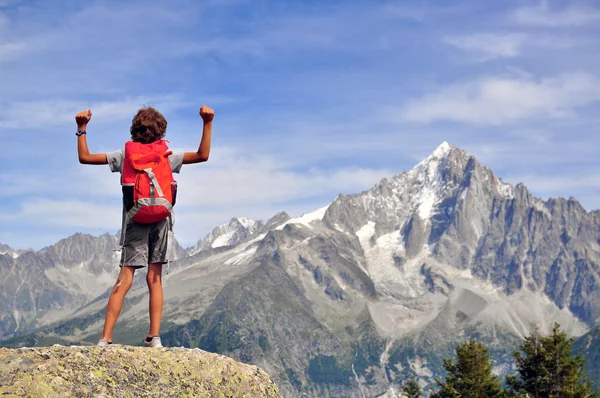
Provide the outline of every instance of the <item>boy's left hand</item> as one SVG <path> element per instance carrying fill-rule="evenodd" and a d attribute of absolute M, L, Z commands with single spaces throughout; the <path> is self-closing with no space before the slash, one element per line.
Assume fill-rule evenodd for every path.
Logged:
<path fill-rule="evenodd" d="M 202 105 L 199 112 L 202 118 L 205 123 L 209 122 L 213 122 L 212 121 L 214 117 L 214 110 L 209 107 L 205 105 Z"/>

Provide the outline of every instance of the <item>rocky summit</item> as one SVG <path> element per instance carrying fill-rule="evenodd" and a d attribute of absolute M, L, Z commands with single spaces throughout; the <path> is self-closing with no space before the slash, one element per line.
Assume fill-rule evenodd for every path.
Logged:
<path fill-rule="evenodd" d="M 68 396 L 91 397 L 281 397 L 277 387 L 265 372 L 255 366 L 240 363 L 221 355 L 209 353 L 198 349 L 173 348 L 153 349 L 115 345 L 107 347 L 88 347 L 74 346 L 68 347 L 57 345 L 45 348 L 0 349 L 0 396 L 45 397 L 64 397 Z"/>

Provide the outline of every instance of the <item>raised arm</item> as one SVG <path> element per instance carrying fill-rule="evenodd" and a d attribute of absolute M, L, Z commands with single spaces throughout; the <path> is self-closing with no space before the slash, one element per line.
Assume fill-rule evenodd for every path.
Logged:
<path fill-rule="evenodd" d="M 214 110 L 205 105 L 200 108 L 200 115 L 203 120 L 203 132 L 201 141 L 197 152 L 184 152 L 183 164 L 190 164 L 204 162 L 208 160 L 210 152 L 212 129 L 212 123 L 214 116 Z"/>
<path fill-rule="evenodd" d="M 79 112 L 75 117 L 77 124 L 78 129 L 78 135 L 77 139 L 78 145 L 78 152 L 79 162 L 82 164 L 87 164 L 102 165 L 108 163 L 107 158 L 105 154 L 92 154 L 90 153 L 87 145 L 86 134 L 79 134 L 79 132 L 83 131 L 87 132 L 87 123 L 91 120 L 92 114 L 91 110 L 87 109 L 89 110 Z"/>

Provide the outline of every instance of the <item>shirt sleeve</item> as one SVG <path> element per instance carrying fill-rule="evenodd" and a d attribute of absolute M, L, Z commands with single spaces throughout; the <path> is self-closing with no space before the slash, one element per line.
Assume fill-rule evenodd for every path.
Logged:
<path fill-rule="evenodd" d="M 173 173 L 179 173 L 183 163 L 184 152 L 174 152 L 173 154 L 169 156 L 169 160 L 171 167 Z"/>
<path fill-rule="evenodd" d="M 124 156 L 124 149 L 122 149 L 117 151 L 106 153 L 106 155 L 109 167 L 112 172 L 122 172 Z"/>

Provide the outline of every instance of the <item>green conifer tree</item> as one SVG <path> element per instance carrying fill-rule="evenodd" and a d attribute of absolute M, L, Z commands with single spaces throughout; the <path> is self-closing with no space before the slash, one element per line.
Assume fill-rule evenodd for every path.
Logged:
<path fill-rule="evenodd" d="M 402 391 L 400 396 L 408 398 L 421 398 L 422 394 L 421 389 L 418 384 L 414 378 L 412 378 L 402 387 Z"/>
<path fill-rule="evenodd" d="M 600 396 L 593 391 L 592 383 L 588 380 L 584 370 L 585 360 L 581 355 L 572 356 L 573 339 L 568 339 L 566 333 L 560 330 L 560 326 L 556 323 L 550 336 L 542 336 L 537 328 L 530 334 L 520 346 L 520 351 L 514 351 L 518 375 L 510 376 L 506 378 L 509 389 L 510 395 L 515 397 L 548 398 L 596 398 Z"/>
<path fill-rule="evenodd" d="M 444 367 L 448 374 L 444 382 L 436 379 L 439 389 L 430 396 L 433 398 L 500 398 L 506 395 L 497 376 L 492 374 L 492 370 L 493 364 L 491 360 L 489 351 L 483 344 L 474 340 L 470 340 L 456 347 L 456 363 L 448 358 L 444 359 Z"/>

